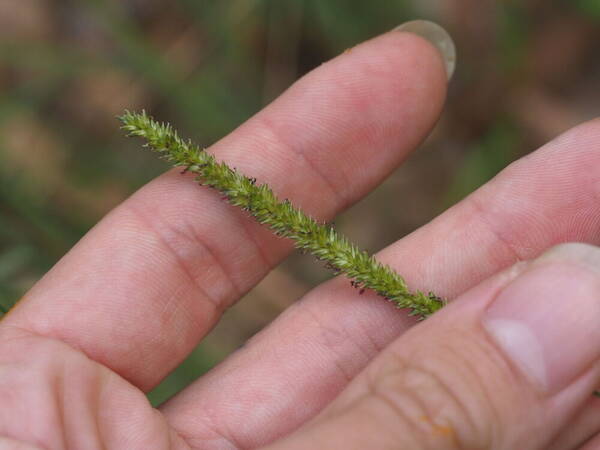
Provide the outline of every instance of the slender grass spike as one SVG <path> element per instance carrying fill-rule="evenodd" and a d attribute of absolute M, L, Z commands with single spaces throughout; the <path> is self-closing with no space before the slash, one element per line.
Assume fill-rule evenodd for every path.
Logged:
<path fill-rule="evenodd" d="M 144 112 L 134 113 L 127 111 L 120 118 L 124 130 L 131 136 L 143 137 L 146 141 L 145 147 L 149 147 L 174 166 L 183 167 L 183 173 L 192 172 L 197 175 L 196 180 L 199 184 L 211 187 L 219 191 L 229 203 L 246 211 L 260 223 L 268 226 L 279 236 L 292 239 L 299 250 L 312 253 L 317 259 L 323 261 L 336 273 L 343 273 L 352 280 L 352 285 L 360 290 L 371 289 L 400 308 L 410 309 L 410 314 L 423 319 L 440 309 L 446 302 L 432 293 L 426 294 L 419 291 L 411 292 L 402 277 L 386 265 L 382 264 L 365 252 L 360 250 L 345 237 L 341 235 L 329 224 L 321 224 L 298 209 L 287 199 L 280 202 L 267 184 L 257 184 L 257 180 L 239 173 L 222 162 L 217 162 L 212 155 L 188 140 L 183 140 L 169 124 L 156 122 Z"/>

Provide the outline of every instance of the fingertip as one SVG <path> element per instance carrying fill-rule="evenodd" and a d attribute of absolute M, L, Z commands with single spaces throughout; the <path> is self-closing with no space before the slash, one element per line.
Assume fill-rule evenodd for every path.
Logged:
<path fill-rule="evenodd" d="M 597 276 L 600 269 L 600 249 L 591 245 L 579 244 L 564 244 L 554 248 L 532 263 L 526 271 L 508 285 L 495 299 L 484 315 L 484 326 L 512 362 L 548 397 L 568 388 L 598 360 L 600 352 L 596 346 L 588 343 L 600 341 L 600 334 L 596 323 L 600 310 L 600 305 L 597 300 L 600 290 L 600 284 Z"/>
<path fill-rule="evenodd" d="M 456 47 L 452 38 L 448 32 L 441 26 L 433 22 L 426 20 L 414 20 L 401 24 L 392 31 L 397 31 L 411 33 L 421 37 L 426 40 L 437 49 L 443 60 L 448 81 L 452 78 L 456 65 Z"/>
<path fill-rule="evenodd" d="M 427 135 L 439 117 L 444 103 L 448 84 L 445 63 L 437 47 L 423 37 L 413 32 L 391 31 L 378 36 L 355 47 L 351 52 L 344 54 L 337 67 L 337 75 L 346 80 L 352 80 L 363 88 L 363 92 L 349 91 L 359 99 L 363 97 L 361 104 L 368 107 L 366 111 L 380 123 L 389 125 L 390 135 L 396 138 L 400 135 L 419 137 L 408 145 L 413 148 Z M 410 125 L 410 129 L 405 131 L 405 125 Z"/>
<path fill-rule="evenodd" d="M 380 36 L 382 46 L 387 46 L 386 50 L 389 54 L 391 71 L 397 80 L 400 88 L 396 99 L 403 110 L 414 111 L 424 117 L 437 119 L 442 109 L 446 97 L 448 82 L 448 75 L 446 63 L 438 48 L 428 39 L 418 34 L 403 30 L 394 30 Z M 407 93 L 415 100 L 419 102 L 415 107 L 407 99 Z"/>

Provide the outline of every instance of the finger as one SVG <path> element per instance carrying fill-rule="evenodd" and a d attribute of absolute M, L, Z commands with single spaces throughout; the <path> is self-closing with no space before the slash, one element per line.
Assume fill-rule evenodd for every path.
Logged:
<path fill-rule="evenodd" d="M 591 439 L 587 442 L 581 447 L 577 450 L 597 450 L 600 446 L 600 434 L 597 434 L 596 436 Z"/>
<path fill-rule="evenodd" d="M 335 402 L 310 424 L 290 437 L 271 447 L 281 449 L 306 448 L 376 448 L 381 449 L 412 448 L 458 449 L 473 448 L 500 449 L 523 449 L 546 448 L 588 399 L 600 378 L 600 329 L 597 325 L 600 314 L 600 249 L 582 244 L 567 244 L 552 250 L 531 264 L 523 264 L 473 289 L 448 308 L 398 339 L 370 364 Z"/>
<path fill-rule="evenodd" d="M 290 244 L 250 221 L 244 214 L 221 201 L 219 196 L 172 171 L 144 187 L 102 221 L 30 291 L 23 302 L 4 320 L 4 326 L 15 326 L 67 342 L 144 389 L 150 389 L 184 358 L 220 317 L 222 311 L 256 283 L 290 251 Z M 210 150 L 244 173 L 270 184 L 281 198 L 289 198 L 307 212 L 324 221 L 372 189 L 426 136 L 441 110 L 446 84 L 443 62 L 434 46 L 413 34 L 392 32 L 358 46 L 309 74 L 292 87 L 283 96 Z"/>
<path fill-rule="evenodd" d="M 582 449 L 585 443 L 592 441 L 594 437 L 600 433 L 600 398 L 593 396 L 588 401 L 586 405 L 571 419 L 570 423 L 566 426 L 564 431 L 557 435 L 555 440 L 548 448 L 548 450 Z M 597 446 L 588 448 L 596 449 L 600 447 Z"/>
<path fill-rule="evenodd" d="M 175 427 L 190 436 L 234 439 L 243 447 L 259 446 L 294 429 L 329 403 L 358 372 L 384 347 L 413 323 L 401 312 L 367 292 L 361 296 L 343 279 L 336 279 L 314 290 L 255 337 L 241 350 L 165 405 L 163 409 Z M 434 290 L 448 299 L 519 260 L 534 257 L 545 249 L 561 241 L 600 242 L 600 205 L 597 199 L 600 174 L 600 121 L 593 121 L 575 128 L 531 155 L 513 164 L 485 186 L 429 224 L 383 251 L 379 257 L 405 275 L 413 287 Z M 255 407 L 257 399 L 262 399 L 262 407 L 258 412 Z M 236 398 L 235 406 L 226 399 Z"/>

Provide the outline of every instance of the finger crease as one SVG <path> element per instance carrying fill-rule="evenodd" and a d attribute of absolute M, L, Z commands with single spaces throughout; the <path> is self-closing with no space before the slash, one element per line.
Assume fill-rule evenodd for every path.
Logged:
<path fill-rule="evenodd" d="M 514 242 L 513 242 L 497 230 L 493 223 L 488 218 L 488 208 L 479 200 L 479 196 L 475 193 L 470 199 L 473 206 L 478 214 L 477 216 L 486 229 L 491 232 L 495 240 L 499 243 L 512 255 L 514 264 L 525 259 L 521 254 Z"/>
<path fill-rule="evenodd" d="M 147 227 L 148 227 L 159 240 L 162 245 L 173 255 L 178 266 L 196 289 L 200 292 L 201 296 L 206 299 L 219 311 L 223 309 L 223 302 L 208 293 L 197 278 L 193 274 L 189 268 L 187 263 L 184 258 L 181 257 L 175 249 L 162 234 L 154 226 L 151 221 L 146 219 L 144 215 L 131 206 L 129 206 L 130 211 Z M 211 250 L 202 242 L 195 240 L 199 246 L 201 246 L 216 263 L 219 268 L 224 272 L 226 278 L 235 290 L 235 286 Z"/>
<path fill-rule="evenodd" d="M 255 251 L 265 268 L 264 272 L 270 270 L 275 264 L 270 261 L 266 253 L 260 244 L 258 240 L 254 235 L 250 229 L 250 224 L 246 217 L 241 216 L 237 215 L 239 224 L 244 233 L 248 239 L 253 245 L 255 249 Z"/>
<path fill-rule="evenodd" d="M 234 278 L 226 268 L 224 263 L 217 250 L 207 243 L 197 231 L 195 227 L 191 226 L 192 235 L 196 244 L 206 250 L 212 260 L 214 260 L 218 268 L 220 269 L 230 286 L 230 290 L 233 291 L 233 296 L 236 298 L 240 298 L 245 290 L 234 280 Z"/>
<path fill-rule="evenodd" d="M 289 142 L 276 129 L 267 119 L 262 119 L 261 121 L 264 129 L 270 134 L 273 141 L 280 147 L 298 156 L 302 161 L 312 172 L 316 177 L 320 179 L 334 197 L 338 210 L 342 210 L 347 207 L 348 203 L 347 199 L 342 194 L 340 190 L 336 188 L 329 178 L 323 172 L 313 160 L 307 156 L 305 152 L 289 144 Z"/>
<path fill-rule="evenodd" d="M 356 373 L 350 368 L 345 367 L 342 363 L 346 358 L 344 354 L 342 354 L 337 350 L 335 345 L 328 345 L 327 334 L 331 333 L 335 334 L 344 333 L 344 337 L 355 343 L 352 334 L 334 329 L 324 324 L 322 319 L 317 313 L 313 312 L 312 308 L 308 307 L 305 310 L 313 319 L 317 326 L 321 331 L 321 335 L 324 342 L 324 345 L 333 357 L 328 357 L 328 359 L 334 366 L 339 373 L 343 378 L 346 384 L 350 383 L 353 379 Z M 369 361 L 371 358 L 369 354 L 359 345 L 354 345 L 355 350 L 357 347 L 365 357 L 365 361 Z"/>

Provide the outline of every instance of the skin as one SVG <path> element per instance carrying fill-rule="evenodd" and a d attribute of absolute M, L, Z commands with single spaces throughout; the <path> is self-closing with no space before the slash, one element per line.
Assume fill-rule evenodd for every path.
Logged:
<path fill-rule="evenodd" d="M 600 240 L 600 120 L 579 126 L 504 170 L 492 181 L 430 223 L 382 251 L 377 257 L 400 272 L 414 288 L 435 288 L 436 294 L 459 300 L 418 326 L 401 311 L 367 293 L 361 297 L 344 279 L 335 279 L 314 289 L 228 359 L 158 409 L 153 409 L 144 396 L 178 365 L 218 321 L 224 311 L 250 289 L 291 251 L 291 246 L 219 199 L 219 195 L 172 170 L 151 182 L 104 218 L 50 271 L 0 323 L 0 449 L 43 448 L 210 449 L 253 448 L 271 443 L 275 448 L 549 448 L 594 448 L 593 436 L 600 430 L 600 399 L 588 395 L 600 381 L 600 364 L 591 365 L 576 384 L 556 395 L 542 393 L 511 364 L 478 324 L 479 318 L 503 287 L 533 264 L 553 264 L 584 278 L 574 257 L 511 266 L 520 261 L 531 260 L 558 243 L 573 241 L 597 244 Z M 376 187 L 426 136 L 442 111 L 447 79 L 439 54 L 429 43 L 409 33 L 391 32 L 360 45 L 306 75 L 272 104 L 208 150 L 240 170 L 270 184 L 281 198 L 289 198 L 314 217 L 328 220 Z M 434 413 L 412 415 L 412 406 L 448 405 L 450 422 L 440 423 Z M 410 368 L 427 388 L 414 390 L 404 381 Z"/>

